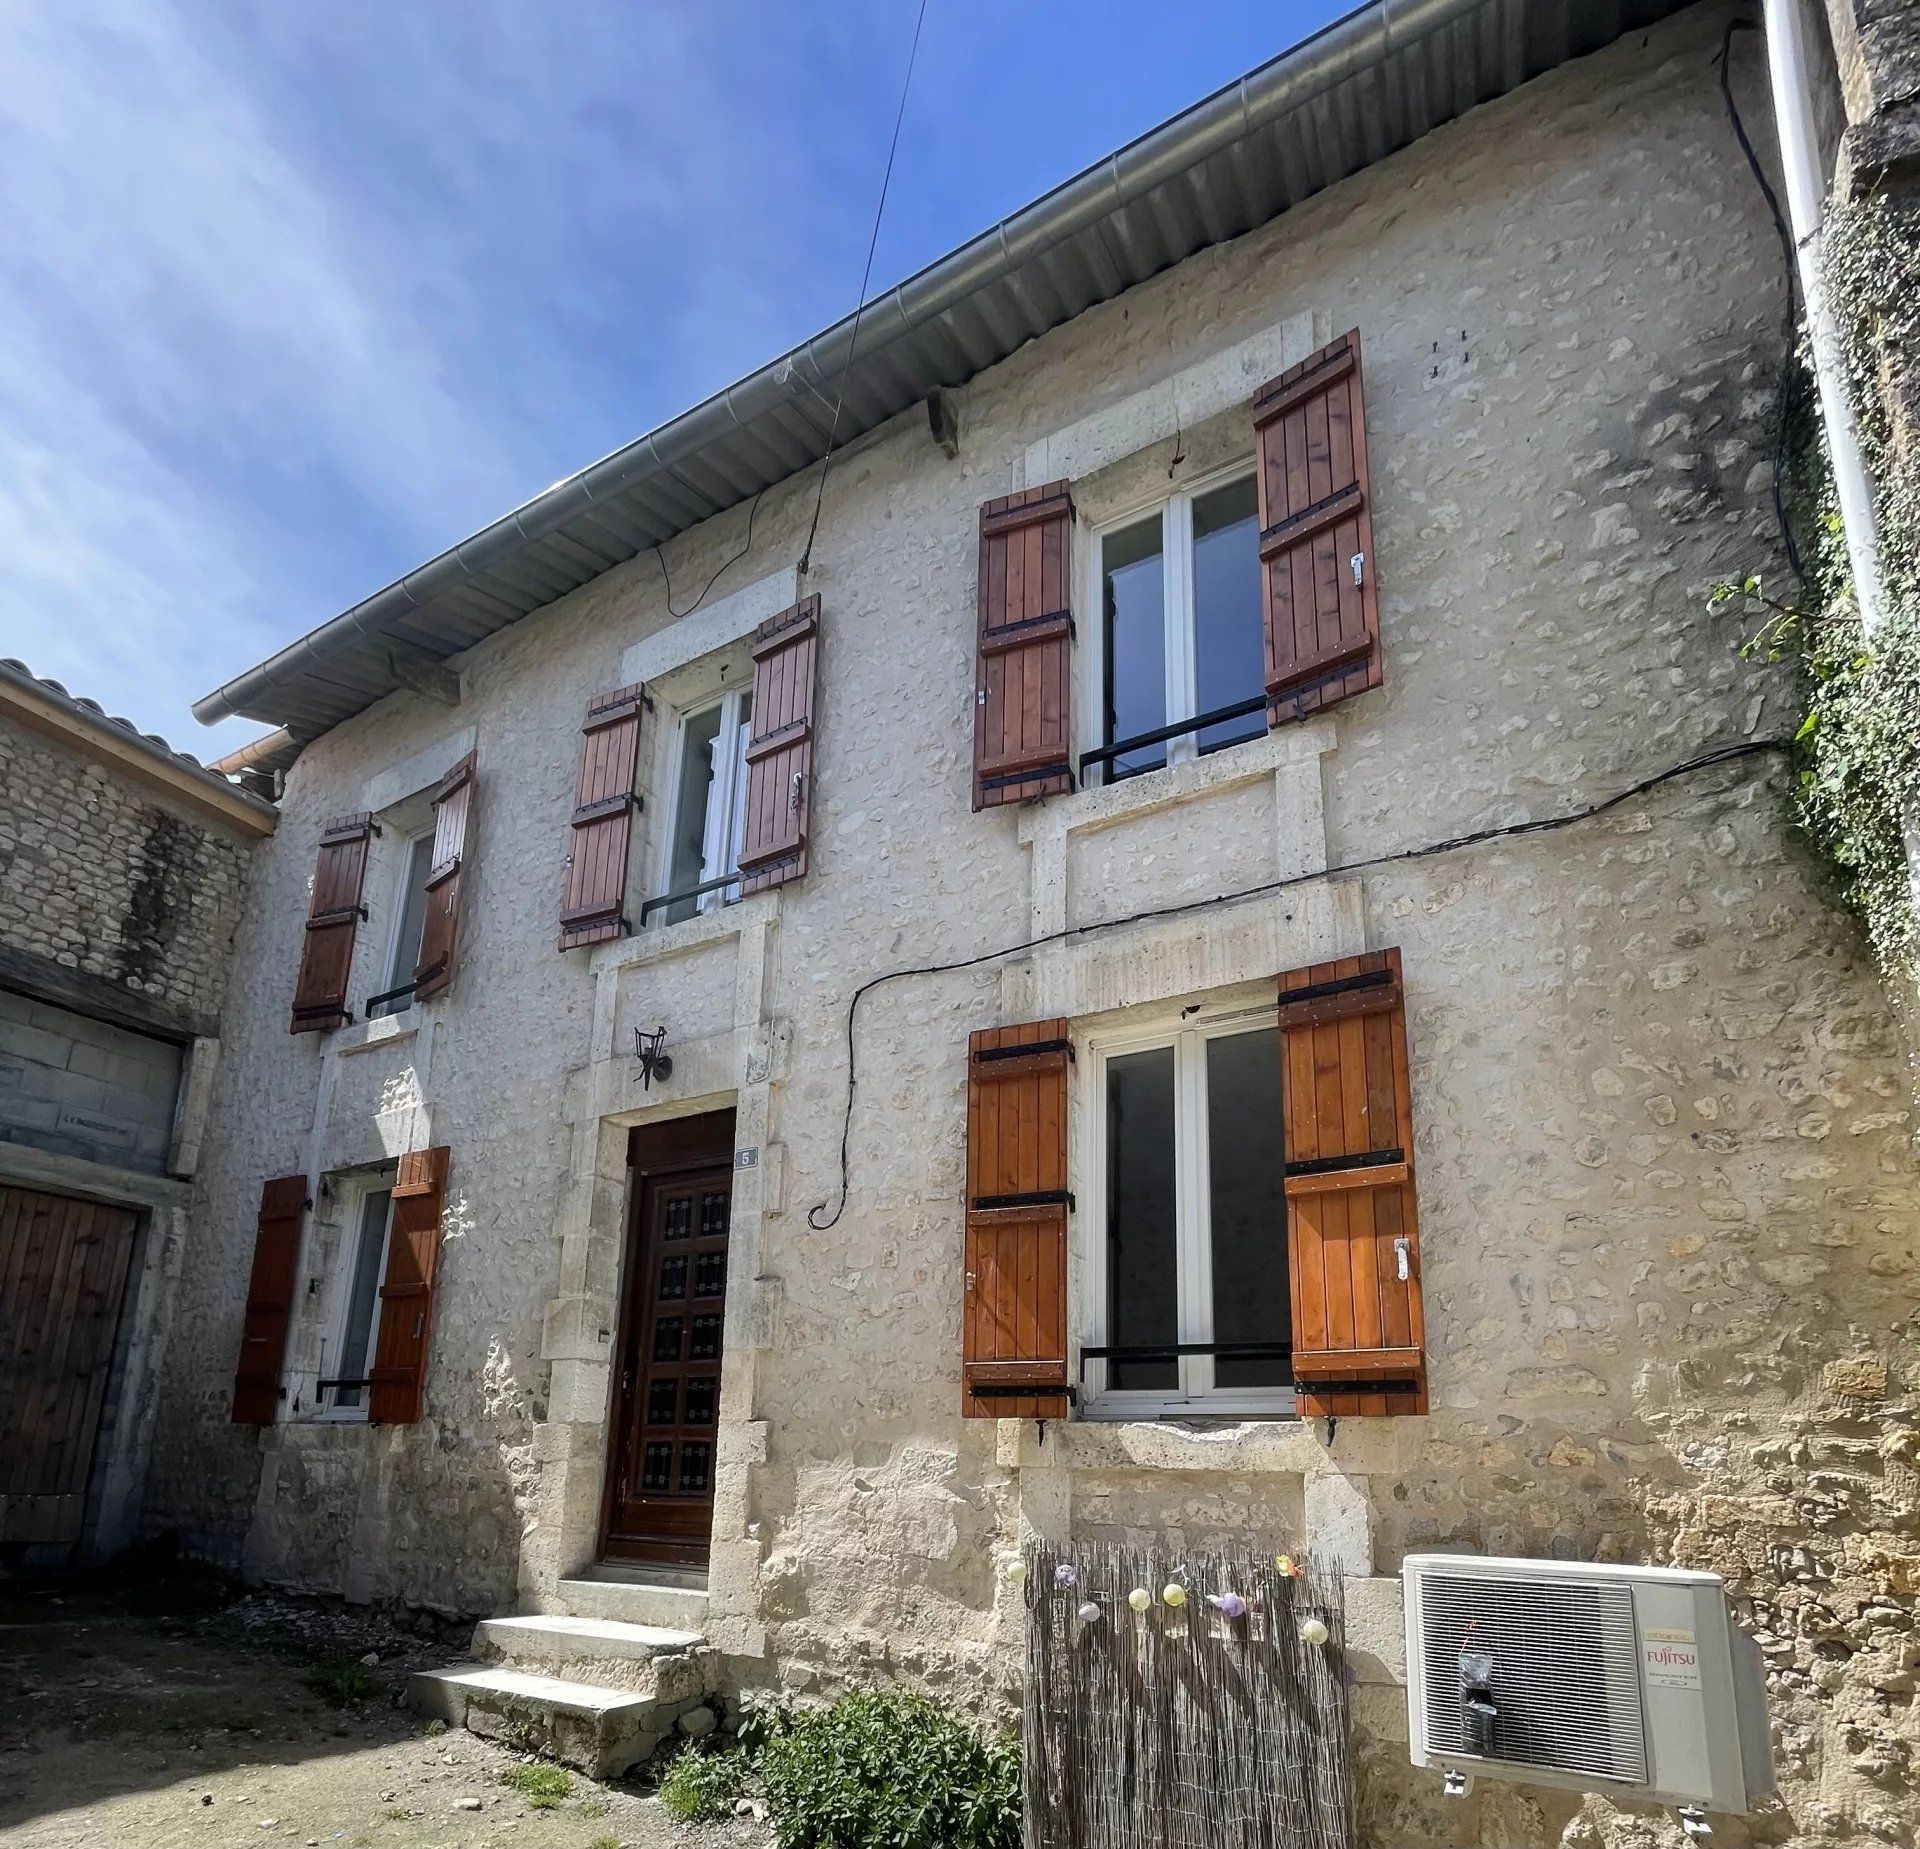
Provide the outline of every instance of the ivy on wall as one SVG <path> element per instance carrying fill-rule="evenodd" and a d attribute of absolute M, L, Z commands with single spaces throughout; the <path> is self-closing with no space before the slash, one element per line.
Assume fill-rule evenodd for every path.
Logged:
<path fill-rule="evenodd" d="M 1791 504 L 1798 513 L 1805 582 L 1797 594 L 1782 599 L 1755 575 L 1715 587 L 1714 603 L 1744 602 L 1763 619 L 1744 652 L 1761 661 L 1796 663 L 1804 679 L 1804 711 L 1795 738 L 1797 818 L 1835 875 L 1840 894 L 1865 927 L 1873 952 L 1896 992 L 1910 988 L 1920 963 L 1908 829 L 1920 816 L 1920 209 L 1875 197 L 1837 208 L 1828 222 L 1825 274 L 1840 326 L 1842 350 L 1870 473 L 1876 485 L 1887 611 L 1870 642 L 1853 596 L 1848 556 L 1807 391 L 1785 394 Z"/>

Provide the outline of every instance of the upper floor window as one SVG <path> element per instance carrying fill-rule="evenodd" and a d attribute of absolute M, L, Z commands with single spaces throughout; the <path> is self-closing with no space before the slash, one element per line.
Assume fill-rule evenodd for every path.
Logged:
<path fill-rule="evenodd" d="M 1097 753 L 1092 769 L 1103 767 L 1108 781 L 1175 763 L 1257 736 L 1266 730 L 1264 636 L 1258 554 L 1259 518 L 1254 474 L 1246 468 L 1173 495 L 1152 511 L 1105 527 L 1094 535 L 1093 565 L 1101 613 L 1093 646 Z"/>
<path fill-rule="evenodd" d="M 675 922 L 730 902 L 737 894 L 737 873 L 745 825 L 747 770 L 746 750 L 751 731 L 753 697 L 751 689 L 736 689 L 682 717 L 673 753 L 674 783 L 668 812 L 672 818 L 665 849 L 661 889 L 672 902 L 650 911 L 667 922 Z"/>
<path fill-rule="evenodd" d="M 393 904 L 393 935 L 381 984 L 382 991 L 405 990 L 394 999 L 398 1007 L 408 1006 L 419 958 L 428 905 L 428 880 L 434 864 L 435 830 L 430 826 L 402 843 L 395 872 L 396 886 Z"/>

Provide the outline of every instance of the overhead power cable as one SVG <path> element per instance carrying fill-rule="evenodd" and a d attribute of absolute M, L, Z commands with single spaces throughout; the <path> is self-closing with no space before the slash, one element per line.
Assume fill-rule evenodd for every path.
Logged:
<path fill-rule="evenodd" d="M 840 1179 L 838 1198 L 830 1213 L 825 1201 L 808 1210 L 808 1224 L 818 1231 L 830 1230 L 844 1213 L 849 1193 L 849 1149 L 857 1080 L 857 1014 L 863 998 L 891 982 L 962 972 L 1049 945 L 1135 924 L 1177 917 L 1274 894 L 1309 883 L 1437 857 L 1492 842 L 1562 830 L 1589 821 L 1664 786 L 1719 765 L 1766 754 L 1791 752 L 1790 740 L 1741 741 L 1705 752 L 1633 783 L 1611 795 L 1569 811 L 1532 820 L 1486 828 L 1313 871 L 1288 875 L 1245 888 L 1073 926 L 946 962 L 885 972 L 858 986 L 848 1003 L 845 1026 L 848 1078 L 839 1153 Z"/>
<path fill-rule="evenodd" d="M 927 0 L 920 0 L 911 47 L 879 194 L 849 340 L 847 360 L 840 373 L 825 452 L 806 544 L 799 565 L 802 578 L 808 573 L 845 400 L 847 381 L 851 374 L 876 251 L 927 8 Z"/>

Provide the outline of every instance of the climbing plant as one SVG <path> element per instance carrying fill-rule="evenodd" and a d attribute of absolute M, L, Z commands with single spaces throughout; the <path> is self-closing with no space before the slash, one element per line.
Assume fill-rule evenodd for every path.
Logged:
<path fill-rule="evenodd" d="M 1831 483 L 1804 388 L 1782 395 L 1790 507 L 1800 529 L 1804 583 L 1789 591 L 1754 574 L 1714 587 L 1715 604 L 1743 603 L 1759 621 L 1744 651 L 1751 659 L 1797 663 L 1804 683 L 1804 710 L 1795 734 L 1796 805 L 1800 822 L 1835 874 L 1841 895 L 1862 921 L 1877 959 L 1898 993 L 1909 986 L 1920 958 L 1905 825 L 1920 813 L 1920 416 L 1904 431 L 1889 405 L 1904 391 L 1920 396 L 1920 215 L 1876 197 L 1837 209 L 1828 223 L 1825 273 L 1839 323 L 1844 363 L 1877 496 L 1887 610 L 1870 640 L 1860 618 Z"/>

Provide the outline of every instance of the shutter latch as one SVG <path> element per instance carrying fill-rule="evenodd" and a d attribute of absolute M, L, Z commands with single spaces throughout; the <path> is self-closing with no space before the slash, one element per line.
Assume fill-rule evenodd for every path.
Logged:
<path fill-rule="evenodd" d="M 965 1272 L 965 1290 L 971 1294 L 976 1288 L 976 1273 L 970 1269 Z"/>
<path fill-rule="evenodd" d="M 1349 561 L 1354 586 L 1358 588 L 1362 586 L 1364 573 L 1365 553 L 1357 552 L 1350 557 Z"/>
<path fill-rule="evenodd" d="M 790 808 L 796 812 L 802 807 L 805 773 L 796 769 L 791 776 Z"/>
<path fill-rule="evenodd" d="M 1394 1246 L 1397 1276 L 1402 1283 L 1410 1280 L 1410 1240 L 1405 1236 L 1395 1237 Z"/>

